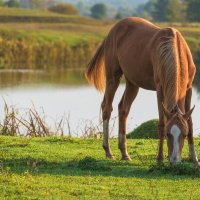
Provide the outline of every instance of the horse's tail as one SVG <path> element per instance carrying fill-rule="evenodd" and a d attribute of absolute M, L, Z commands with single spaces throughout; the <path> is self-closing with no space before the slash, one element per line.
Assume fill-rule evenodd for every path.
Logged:
<path fill-rule="evenodd" d="M 87 68 L 86 73 L 86 77 L 89 83 L 94 85 L 98 91 L 99 91 L 103 92 L 105 87 L 105 72 L 104 57 L 104 53 L 105 39 L 101 44 L 97 50 L 95 54 L 89 62 Z"/>

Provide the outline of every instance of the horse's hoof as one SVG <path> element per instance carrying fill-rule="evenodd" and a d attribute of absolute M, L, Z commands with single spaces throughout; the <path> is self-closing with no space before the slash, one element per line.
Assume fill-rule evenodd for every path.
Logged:
<path fill-rule="evenodd" d="M 200 162 L 198 161 L 193 161 L 193 162 L 196 166 L 200 166 Z"/>
<path fill-rule="evenodd" d="M 107 158 L 111 160 L 115 160 L 115 157 L 112 155 L 106 155 Z"/>
<path fill-rule="evenodd" d="M 158 164 L 162 164 L 164 160 L 164 158 L 162 157 L 157 157 L 157 162 Z"/>
<path fill-rule="evenodd" d="M 131 160 L 130 156 L 124 156 L 120 159 L 122 160 L 131 161 Z"/>

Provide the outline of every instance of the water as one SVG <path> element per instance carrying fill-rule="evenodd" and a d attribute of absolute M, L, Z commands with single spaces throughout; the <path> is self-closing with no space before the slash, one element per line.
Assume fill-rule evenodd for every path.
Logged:
<path fill-rule="evenodd" d="M 83 74 L 79 72 L 59 71 L 55 73 L 51 72 L 37 71 L 3 71 L 0 75 L 1 84 L 0 97 L 0 113 L 3 113 L 3 98 L 5 99 L 8 105 L 14 105 L 15 108 L 19 109 L 19 113 L 23 113 L 26 108 L 34 107 L 42 114 L 44 111 L 47 122 L 53 130 L 56 121 L 58 122 L 64 115 L 68 118 L 70 125 L 70 130 L 74 135 L 78 134 L 80 136 L 88 127 L 99 125 L 99 117 L 100 105 L 103 98 L 103 95 L 99 93 L 92 87 L 87 85 L 83 78 Z M 127 132 L 132 130 L 143 122 L 151 119 L 158 118 L 156 93 L 154 92 L 140 89 L 139 93 L 131 108 L 127 123 Z M 200 107 L 200 99 L 196 89 L 193 89 L 192 105 L 196 105 L 193 115 L 194 131 L 195 135 L 200 134 L 200 125 L 199 121 Z M 118 89 L 113 104 L 113 109 L 112 118 L 117 117 L 117 107 L 124 90 L 124 84 L 121 84 Z M 112 130 L 112 135 L 117 135 L 117 119 L 113 119 L 111 122 L 116 124 Z M 66 134 L 68 133 L 67 126 L 65 126 Z"/>

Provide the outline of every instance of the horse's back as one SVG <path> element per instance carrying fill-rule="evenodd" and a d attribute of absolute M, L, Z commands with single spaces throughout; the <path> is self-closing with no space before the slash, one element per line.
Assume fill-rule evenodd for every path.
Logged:
<path fill-rule="evenodd" d="M 110 61 L 106 63 L 112 63 L 110 67 L 114 68 L 116 64 L 118 68 L 120 67 L 123 73 L 128 80 L 134 84 L 145 89 L 154 90 L 156 89 L 155 76 L 155 66 L 152 60 L 158 60 L 160 59 L 158 55 L 155 50 L 159 45 L 166 42 L 171 38 L 177 41 L 178 48 L 179 54 L 181 58 L 181 62 L 185 60 L 185 66 L 191 68 L 195 68 L 190 51 L 184 39 L 180 33 L 176 29 L 172 28 L 160 28 L 148 21 L 140 18 L 135 17 L 131 17 L 120 21 L 113 27 L 107 37 L 105 45 L 105 59 Z M 183 70 L 189 71 L 195 71 L 191 69 L 180 68 L 182 74 Z M 191 81 L 193 78 L 193 72 L 191 74 Z M 157 59 L 153 58 L 156 54 Z M 176 55 L 178 60 L 179 55 Z M 176 39 L 179 38 L 179 41 Z M 188 65 L 186 62 L 189 62 Z"/>
<path fill-rule="evenodd" d="M 140 87 L 147 89 L 153 90 L 155 89 L 153 77 L 153 66 L 152 68 L 150 53 L 151 55 L 151 47 L 153 40 L 154 36 L 160 29 L 160 28 L 151 23 L 146 20 L 135 17 L 127 18 L 117 23 L 112 29 L 109 34 L 107 38 L 107 44 L 105 50 L 105 54 L 109 60 L 116 59 L 120 66 L 126 78 L 131 82 Z M 146 75 L 141 80 L 141 73 L 144 74 L 144 71 Z M 145 83 L 148 82 L 148 85 Z"/>

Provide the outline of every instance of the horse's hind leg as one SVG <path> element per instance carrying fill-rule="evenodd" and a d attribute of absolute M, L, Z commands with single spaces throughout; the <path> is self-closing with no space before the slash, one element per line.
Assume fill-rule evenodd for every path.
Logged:
<path fill-rule="evenodd" d="M 122 71 L 118 68 L 112 73 L 108 72 L 107 74 L 106 72 L 106 87 L 103 101 L 101 107 L 102 107 L 103 129 L 104 138 L 103 139 L 103 147 L 105 151 L 106 157 L 113 159 L 113 156 L 110 148 L 109 139 L 109 122 L 112 110 L 112 104 L 114 97 L 116 91 L 119 85 L 121 76 L 122 75 Z"/>
<path fill-rule="evenodd" d="M 126 84 L 126 88 L 122 98 L 120 102 L 118 107 L 119 111 L 119 133 L 118 142 L 119 148 L 121 151 L 122 156 L 122 160 L 131 160 L 127 152 L 126 137 L 126 120 L 130 110 L 132 103 L 137 95 L 139 88 L 136 86 L 127 81 Z"/>
<path fill-rule="evenodd" d="M 119 84 L 119 82 L 117 82 L 110 80 L 112 81 L 107 81 L 106 89 L 105 92 L 104 99 L 102 103 L 102 107 L 103 123 L 103 132 L 104 136 L 103 141 L 103 147 L 105 151 L 107 157 L 111 159 L 113 159 L 113 156 L 110 148 L 109 139 L 109 122 L 112 110 L 112 104 L 115 93 Z"/>

